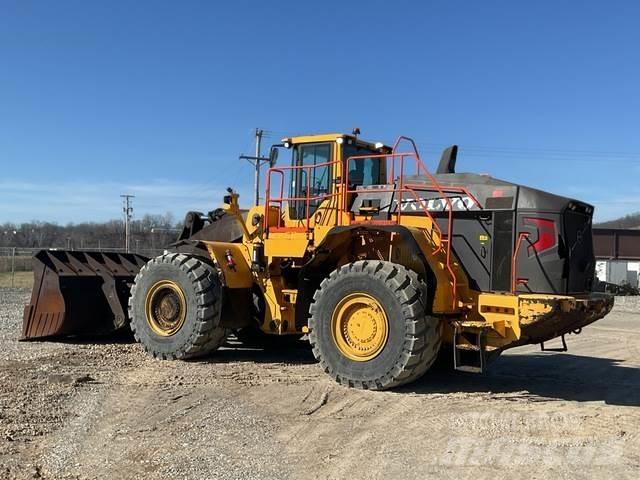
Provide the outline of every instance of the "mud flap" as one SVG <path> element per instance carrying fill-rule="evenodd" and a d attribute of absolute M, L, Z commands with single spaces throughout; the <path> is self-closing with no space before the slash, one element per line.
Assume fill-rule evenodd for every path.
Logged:
<path fill-rule="evenodd" d="M 30 304 L 25 307 L 21 340 L 72 335 L 97 335 L 111 333 L 127 325 L 127 305 L 130 289 L 136 274 L 149 258 L 140 255 L 84 251 L 42 250 L 34 255 L 34 282 Z"/>

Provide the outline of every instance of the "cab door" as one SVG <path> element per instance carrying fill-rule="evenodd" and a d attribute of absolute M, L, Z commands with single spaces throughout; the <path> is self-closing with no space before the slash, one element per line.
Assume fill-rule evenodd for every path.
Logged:
<path fill-rule="evenodd" d="M 303 226 L 307 224 L 306 219 L 313 223 L 314 215 L 322 203 L 327 201 L 333 192 L 334 181 L 333 183 L 334 167 L 331 163 L 335 157 L 335 142 L 324 142 L 323 143 L 301 144 L 295 146 L 293 153 L 293 165 L 309 167 L 292 170 L 291 187 L 288 215 L 288 220 L 294 225 Z"/>

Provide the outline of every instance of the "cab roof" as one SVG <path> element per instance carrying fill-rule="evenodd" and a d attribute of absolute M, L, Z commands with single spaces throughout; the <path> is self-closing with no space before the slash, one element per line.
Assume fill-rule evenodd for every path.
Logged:
<path fill-rule="evenodd" d="M 340 138 L 347 140 L 348 139 L 356 140 L 358 145 L 369 148 L 372 150 L 376 150 L 376 143 L 366 141 L 349 134 L 339 133 L 325 133 L 327 134 L 304 135 L 288 137 L 283 138 L 282 142 L 288 142 L 293 145 L 307 143 L 330 142 L 334 142 Z M 382 149 L 390 151 L 391 147 L 383 145 Z"/>

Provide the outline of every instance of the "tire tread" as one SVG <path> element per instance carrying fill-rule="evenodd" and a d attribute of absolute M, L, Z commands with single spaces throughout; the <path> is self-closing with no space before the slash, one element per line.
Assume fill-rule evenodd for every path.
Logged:
<path fill-rule="evenodd" d="M 427 287 L 417 274 L 401 265 L 385 261 L 363 260 L 344 265 L 334 270 L 328 277 L 323 280 L 314 295 L 310 308 L 309 327 L 310 331 L 309 338 L 314 356 L 320 363 L 322 369 L 339 383 L 352 387 L 373 390 L 384 390 L 412 382 L 422 376 L 434 362 L 441 344 L 440 323 L 438 318 L 427 314 L 426 310 L 427 300 Z M 395 295 L 401 306 L 404 318 L 405 332 L 404 343 L 402 352 L 387 372 L 372 380 L 349 378 L 336 372 L 324 357 L 316 332 L 318 328 L 317 321 L 324 294 L 341 277 L 362 273 L 382 280 Z"/>
<path fill-rule="evenodd" d="M 169 253 L 154 258 L 141 268 L 134 281 L 128 303 L 129 310 L 130 326 L 136 340 L 142 344 L 147 352 L 156 358 L 165 359 L 187 359 L 200 357 L 208 354 L 223 345 L 229 331 L 219 325 L 222 303 L 221 286 L 215 269 L 195 257 L 183 254 Z M 138 298 L 138 286 L 141 279 L 148 274 L 151 265 L 170 265 L 185 272 L 191 281 L 196 293 L 196 320 L 188 339 L 180 345 L 172 352 L 163 352 L 144 342 L 145 337 L 139 334 L 139 322 L 146 322 L 146 318 L 139 318 L 135 313 L 135 306 L 137 302 L 145 300 Z"/>

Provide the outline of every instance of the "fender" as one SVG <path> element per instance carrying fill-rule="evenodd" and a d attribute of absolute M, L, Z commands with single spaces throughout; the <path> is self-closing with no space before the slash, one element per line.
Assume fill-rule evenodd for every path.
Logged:
<path fill-rule="evenodd" d="M 230 289 L 251 289 L 254 283 L 253 275 L 250 268 L 250 254 L 248 248 L 243 243 L 212 242 L 205 241 L 201 241 L 205 246 L 211 258 L 222 273 L 223 284 Z"/>
<path fill-rule="evenodd" d="M 399 225 L 386 225 L 382 226 L 370 225 L 351 225 L 332 228 L 315 250 L 314 254 L 308 262 L 302 267 L 301 278 L 305 279 L 305 286 L 314 290 L 324 277 L 340 265 L 345 263 L 344 258 L 349 251 L 349 246 L 353 239 L 354 235 L 363 232 L 397 234 L 399 239 L 395 245 L 392 257 L 385 259 L 404 266 L 416 272 L 426 283 L 428 287 L 428 307 L 430 311 L 437 294 L 437 282 L 428 258 L 422 250 L 409 228 Z M 300 298 L 313 297 L 313 291 L 309 295 L 301 295 Z M 389 251 L 384 253 L 388 257 Z"/>

